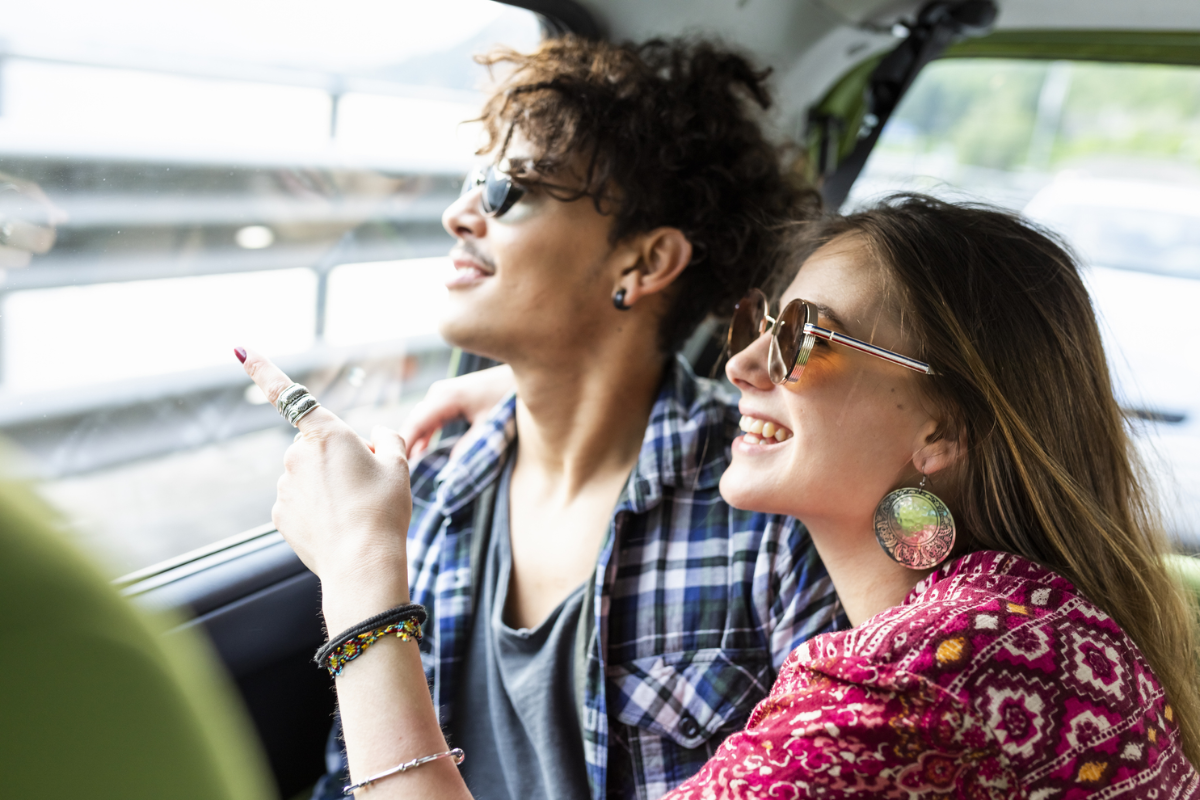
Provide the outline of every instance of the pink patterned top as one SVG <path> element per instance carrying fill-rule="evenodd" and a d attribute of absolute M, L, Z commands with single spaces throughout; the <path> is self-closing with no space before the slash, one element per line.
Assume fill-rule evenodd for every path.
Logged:
<path fill-rule="evenodd" d="M 980 551 L 947 564 L 917 586 L 905 601 L 849 631 L 820 635 L 794 651 L 784 664 L 770 695 L 755 708 L 744 731 L 730 737 L 697 775 L 668 795 L 666 800 L 916 797 L 1045 800 L 1088 798 L 1200 798 L 1200 779 L 1180 748 L 1171 706 L 1136 646 L 1109 617 L 1079 595 L 1069 581 L 1018 556 Z"/>

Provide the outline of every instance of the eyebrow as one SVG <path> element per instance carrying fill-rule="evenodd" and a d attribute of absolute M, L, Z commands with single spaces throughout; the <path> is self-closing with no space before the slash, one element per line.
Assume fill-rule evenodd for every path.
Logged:
<path fill-rule="evenodd" d="M 828 306 L 818 303 L 810 301 L 804 301 L 817 310 L 820 315 L 825 317 L 836 326 L 844 330 L 848 330 L 847 327 L 837 314 Z"/>

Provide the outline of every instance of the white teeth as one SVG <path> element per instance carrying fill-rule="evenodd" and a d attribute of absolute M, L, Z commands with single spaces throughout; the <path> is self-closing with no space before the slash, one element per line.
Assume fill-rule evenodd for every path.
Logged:
<path fill-rule="evenodd" d="M 747 443 L 756 444 L 772 439 L 776 442 L 783 442 L 793 437 L 793 432 L 775 423 L 757 419 L 748 415 L 742 415 L 739 421 L 739 427 L 745 434 L 744 439 Z"/>

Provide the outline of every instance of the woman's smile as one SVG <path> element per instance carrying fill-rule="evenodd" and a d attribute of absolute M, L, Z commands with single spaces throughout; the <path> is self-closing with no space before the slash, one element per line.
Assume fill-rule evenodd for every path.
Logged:
<path fill-rule="evenodd" d="M 773 420 L 749 413 L 743 413 L 738 426 L 745 433 L 741 438 L 746 444 L 767 446 L 785 442 L 794 436 L 792 430 Z"/>

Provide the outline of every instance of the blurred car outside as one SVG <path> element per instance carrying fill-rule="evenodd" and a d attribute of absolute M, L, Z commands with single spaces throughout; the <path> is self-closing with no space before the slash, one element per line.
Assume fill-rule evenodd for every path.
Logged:
<path fill-rule="evenodd" d="M 1118 177 L 1099 177 L 1076 171 L 1063 171 L 1025 206 L 1024 214 L 1064 237 L 1079 256 L 1100 322 L 1118 396 L 1129 417 L 1137 422 L 1144 456 L 1162 494 L 1161 505 L 1169 529 L 1188 550 L 1200 550 L 1200 541 L 1187 536 L 1196 530 L 1195 520 L 1200 516 L 1200 357 L 1194 345 L 1196 317 L 1200 304 L 1200 186 Z"/>

